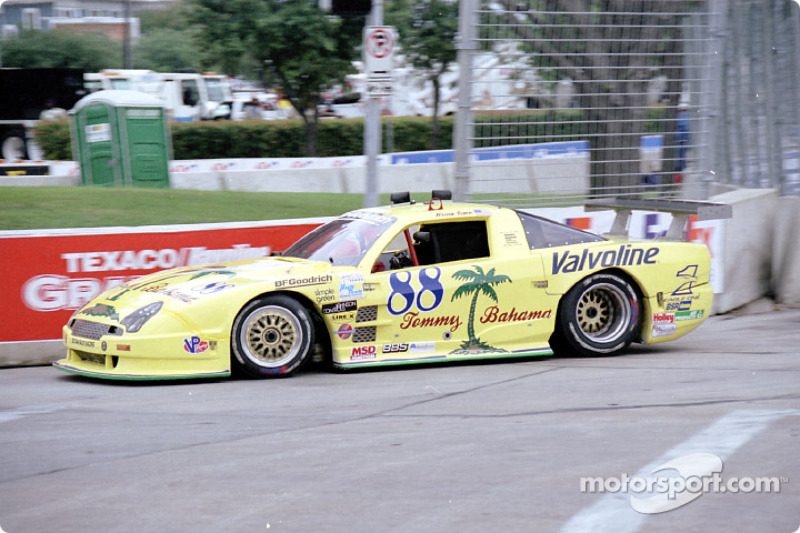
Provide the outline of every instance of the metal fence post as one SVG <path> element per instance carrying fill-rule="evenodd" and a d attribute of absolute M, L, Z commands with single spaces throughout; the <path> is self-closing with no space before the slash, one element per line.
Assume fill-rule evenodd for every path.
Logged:
<path fill-rule="evenodd" d="M 459 30 L 457 47 L 458 51 L 459 81 L 458 103 L 454 134 L 455 164 L 454 172 L 455 180 L 454 199 L 461 201 L 470 198 L 470 156 L 472 149 L 473 126 L 472 111 L 472 56 L 476 46 L 475 33 L 476 27 L 476 7 L 478 0 L 461 0 L 459 7 Z"/>
<path fill-rule="evenodd" d="M 708 63 L 705 75 L 709 76 L 710 81 L 701 95 L 701 109 L 706 109 L 706 114 L 702 122 L 701 128 L 703 132 L 704 140 L 700 143 L 706 148 L 701 155 L 701 184 L 701 198 L 708 198 L 710 191 L 710 184 L 717 178 L 714 172 L 719 162 L 718 145 L 714 142 L 717 135 L 721 134 L 724 130 L 720 125 L 720 99 L 722 80 L 724 35 L 725 19 L 724 3 L 711 1 L 709 5 L 709 32 L 712 40 L 707 44 L 710 48 L 707 57 Z"/>
<path fill-rule="evenodd" d="M 789 100 L 792 121 L 791 125 L 787 125 L 784 135 L 789 153 L 782 154 L 782 162 L 785 166 L 784 182 L 782 184 L 782 193 L 786 195 L 800 195 L 800 95 L 797 90 L 800 85 L 800 5 L 790 0 L 785 0 L 784 5 L 788 4 L 788 23 L 791 29 L 784 35 L 791 35 L 792 39 L 788 62 L 788 68 L 792 74 L 792 81 L 790 89 L 786 95 Z"/>

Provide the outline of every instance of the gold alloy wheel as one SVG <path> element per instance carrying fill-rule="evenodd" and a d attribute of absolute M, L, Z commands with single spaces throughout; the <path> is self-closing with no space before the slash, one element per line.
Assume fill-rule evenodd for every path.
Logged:
<path fill-rule="evenodd" d="M 586 337 L 595 342 L 602 343 L 612 342 L 623 336 L 630 321 L 632 312 L 630 303 L 624 292 L 614 285 L 607 283 L 600 283 L 591 286 L 583 292 L 578 300 L 576 311 L 576 318 L 581 330 Z"/>
<path fill-rule="evenodd" d="M 303 343 L 303 331 L 297 316 L 281 306 L 268 305 L 254 310 L 246 319 L 241 329 L 240 338 L 240 343 L 244 355 L 259 366 L 270 367 L 279 367 L 292 360 L 297 354 Z"/>

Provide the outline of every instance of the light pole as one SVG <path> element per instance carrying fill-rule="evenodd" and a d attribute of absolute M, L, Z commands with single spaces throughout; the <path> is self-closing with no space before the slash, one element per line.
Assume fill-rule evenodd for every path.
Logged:
<path fill-rule="evenodd" d="M 131 12 L 130 5 L 130 0 L 124 0 L 123 3 L 124 10 L 123 41 L 123 68 L 128 69 L 132 69 L 131 52 L 131 42 L 130 19 Z"/>
<path fill-rule="evenodd" d="M 367 161 L 366 168 L 366 181 L 364 207 L 373 207 L 378 205 L 378 156 L 381 144 L 380 109 L 380 97 L 368 91 L 364 141 L 364 149 Z M 383 0 L 373 0 L 370 17 L 371 25 L 380 27 L 383 23 Z"/>

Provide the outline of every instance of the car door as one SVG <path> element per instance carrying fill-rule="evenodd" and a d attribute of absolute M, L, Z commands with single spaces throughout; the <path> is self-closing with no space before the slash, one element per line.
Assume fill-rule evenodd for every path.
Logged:
<path fill-rule="evenodd" d="M 359 306 L 350 358 L 381 362 L 447 359 L 504 351 L 480 339 L 481 313 L 490 312 L 491 303 L 511 285 L 511 278 L 496 269 L 503 264 L 490 254 L 485 218 L 461 221 L 407 226 L 402 230 L 382 252 L 371 273 L 364 278 L 364 297 Z M 368 314 L 375 319 L 371 325 L 358 320 Z"/>

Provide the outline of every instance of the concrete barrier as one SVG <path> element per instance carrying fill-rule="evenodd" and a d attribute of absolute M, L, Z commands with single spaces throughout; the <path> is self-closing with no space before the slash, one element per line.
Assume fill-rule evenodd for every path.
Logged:
<path fill-rule="evenodd" d="M 775 227 L 775 216 L 778 197 L 775 189 L 740 189 L 712 196 L 711 201 L 731 204 L 733 211 L 733 217 L 726 221 L 726 227 L 723 238 L 723 292 L 715 297 L 714 313 L 724 313 L 745 305 L 762 297 L 771 291 L 771 282 L 773 246 L 773 235 Z"/>
<path fill-rule="evenodd" d="M 772 278 L 773 288 L 777 302 L 788 307 L 800 307 L 800 197 L 779 197 L 777 201 L 775 228 L 773 239 L 772 272 Z"/>
<path fill-rule="evenodd" d="M 261 170 L 244 170 L 232 169 L 187 171 L 171 174 L 171 187 L 177 189 L 274 192 L 301 192 L 362 193 L 365 189 L 366 175 L 364 166 L 348 166 L 337 168 L 296 168 Z M 585 193 L 589 188 L 589 156 L 576 155 L 549 159 L 526 159 L 479 161 L 472 163 L 472 194 L 513 193 Z M 379 192 L 386 193 L 399 191 L 428 192 L 434 189 L 455 189 L 454 163 L 417 163 L 408 165 L 401 164 L 381 166 L 379 170 Z"/>
<path fill-rule="evenodd" d="M 38 341 L 0 342 L 0 367 L 43 365 L 48 364 L 64 356 L 66 348 L 61 340 L 46 340 Z"/>
<path fill-rule="evenodd" d="M 79 175 L 56 175 L 38 176 L 27 175 L 23 176 L 0 176 L 0 187 L 5 186 L 75 186 L 80 185 L 81 179 Z"/>

